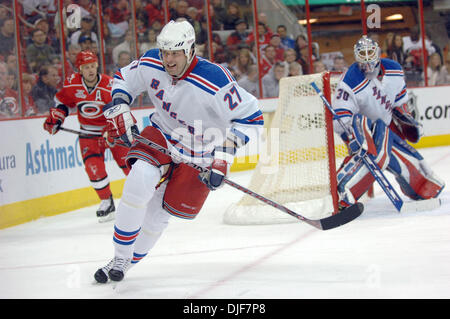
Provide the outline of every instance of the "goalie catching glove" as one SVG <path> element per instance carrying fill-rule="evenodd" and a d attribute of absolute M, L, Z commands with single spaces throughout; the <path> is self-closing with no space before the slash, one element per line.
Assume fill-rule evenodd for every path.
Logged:
<path fill-rule="evenodd" d="M 200 181 L 204 183 L 210 190 L 215 190 L 223 186 L 229 167 L 233 161 L 236 150 L 234 147 L 219 146 L 214 149 L 213 154 L 213 162 L 208 170 L 199 174 Z"/>
<path fill-rule="evenodd" d="M 405 139 L 413 143 L 417 143 L 423 134 L 423 129 L 421 124 L 416 121 L 408 110 L 407 104 L 403 104 L 402 106 L 396 107 L 393 109 L 392 116 L 392 121 L 390 127 L 392 131 L 393 131 L 403 139 Z"/>
<path fill-rule="evenodd" d="M 58 132 L 60 127 L 63 123 L 69 112 L 67 106 L 63 105 L 59 105 L 55 108 L 50 108 L 49 112 L 49 116 L 46 119 L 43 126 L 45 130 L 49 132 L 49 134 L 53 135 L 57 133 Z"/>
<path fill-rule="evenodd" d="M 129 106 L 124 103 L 114 105 L 105 105 L 104 110 L 104 115 L 107 120 L 106 130 L 108 139 L 120 139 L 126 147 L 131 147 L 134 140 L 133 133 L 138 134 L 140 133 L 136 125 L 136 121 L 130 110 Z"/>

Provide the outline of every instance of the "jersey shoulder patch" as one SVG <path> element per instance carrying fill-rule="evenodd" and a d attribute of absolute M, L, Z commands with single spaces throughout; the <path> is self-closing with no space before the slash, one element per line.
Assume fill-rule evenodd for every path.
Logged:
<path fill-rule="evenodd" d="M 222 88 L 228 84 L 235 81 L 235 79 L 227 68 L 204 59 L 198 57 L 198 62 L 192 71 L 188 75 L 185 80 L 193 84 L 207 92 L 214 95 Z"/>
<path fill-rule="evenodd" d="M 366 79 L 363 73 L 359 68 L 358 64 L 357 63 L 353 63 L 348 69 L 344 76 L 343 81 L 345 83 L 350 87 L 355 94 L 359 93 L 361 91 L 368 85 L 370 81 Z"/>

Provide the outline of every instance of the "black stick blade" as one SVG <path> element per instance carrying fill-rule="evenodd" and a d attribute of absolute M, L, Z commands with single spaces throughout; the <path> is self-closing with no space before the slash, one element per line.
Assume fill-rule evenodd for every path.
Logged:
<path fill-rule="evenodd" d="M 326 230 L 335 228 L 345 224 L 355 219 L 361 215 L 364 209 L 364 205 L 361 203 L 357 203 L 353 205 L 342 210 L 338 213 L 325 218 L 320 220 L 322 230 Z"/>

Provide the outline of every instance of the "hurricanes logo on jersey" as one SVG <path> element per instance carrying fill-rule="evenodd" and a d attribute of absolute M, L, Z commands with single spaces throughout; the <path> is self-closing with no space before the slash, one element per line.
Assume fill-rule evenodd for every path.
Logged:
<path fill-rule="evenodd" d="M 104 104 L 103 102 L 89 101 L 84 101 L 80 103 L 79 103 L 77 107 L 81 115 L 85 118 L 92 119 L 97 118 L 103 115 L 103 111 L 102 109 Z"/>

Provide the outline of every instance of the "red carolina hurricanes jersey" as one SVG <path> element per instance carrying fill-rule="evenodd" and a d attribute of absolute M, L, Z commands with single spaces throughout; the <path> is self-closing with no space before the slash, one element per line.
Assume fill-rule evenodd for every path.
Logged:
<path fill-rule="evenodd" d="M 106 119 L 103 114 L 103 106 L 111 101 L 111 91 L 113 78 L 103 74 L 99 74 L 100 80 L 90 92 L 82 80 L 81 74 L 75 73 L 66 79 L 63 87 L 55 96 L 56 105 L 63 104 L 70 108 L 77 107 L 77 113 L 81 128 L 83 130 L 101 133 L 102 128 L 106 125 Z"/>

